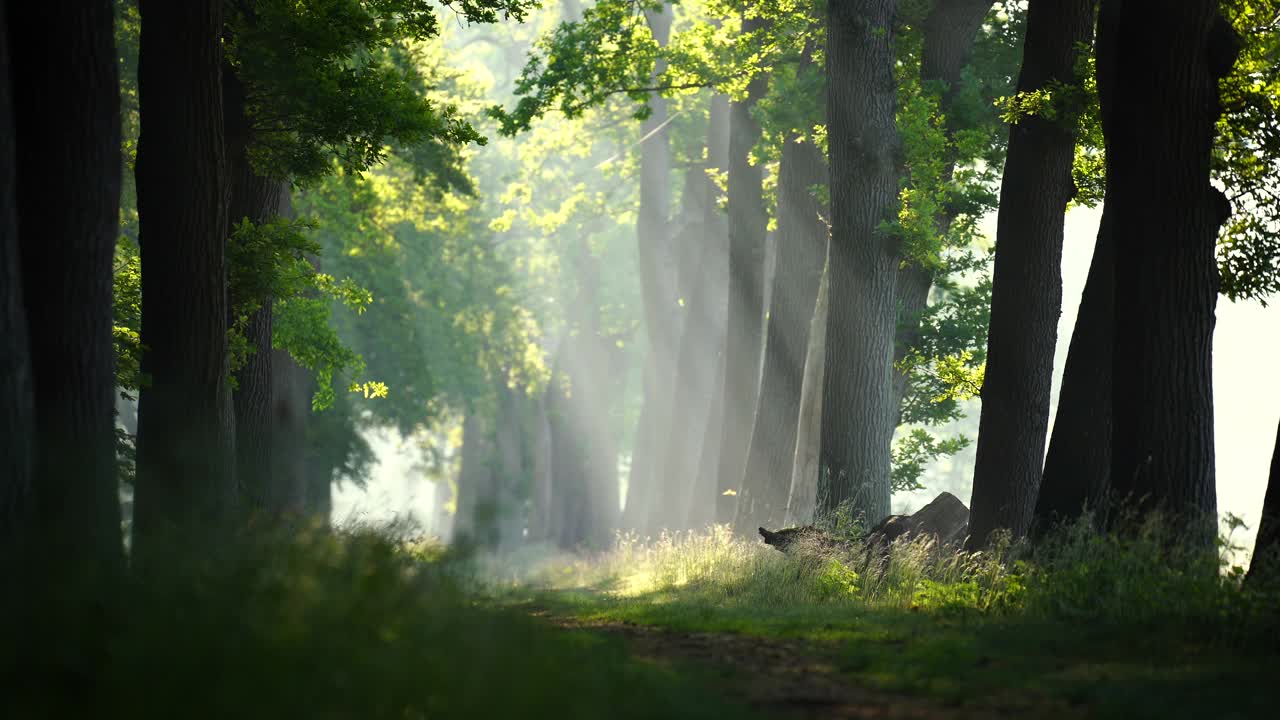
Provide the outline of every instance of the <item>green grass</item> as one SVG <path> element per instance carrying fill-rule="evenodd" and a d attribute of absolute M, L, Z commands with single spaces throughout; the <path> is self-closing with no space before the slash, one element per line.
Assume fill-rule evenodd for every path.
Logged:
<path fill-rule="evenodd" d="M 1280 670 L 1280 596 L 1243 591 L 1238 570 L 1223 571 L 1217 554 L 1189 547 L 1154 521 L 1130 537 L 1100 536 L 1082 526 L 1066 529 L 1035 552 L 1006 546 L 986 555 L 943 554 L 920 542 L 896 544 L 883 561 L 869 563 L 859 556 L 785 556 L 765 546 L 733 539 L 722 531 L 640 543 L 624 537 L 616 550 L 593 559 L 547 557 L 532 570 L 488 570 L 506 580 L 490 587 L 498 601 L 513 607 L 540 607 L 556 614 L 599 622 L 638 623 L 684 632 L 719 632 L 802 639 L 855 683 L 931 697 L 945 704 L 1031 709 L 1039 716 L 1086 714 L 1094 718 L 1261 717 L 1271 714 Z"/>

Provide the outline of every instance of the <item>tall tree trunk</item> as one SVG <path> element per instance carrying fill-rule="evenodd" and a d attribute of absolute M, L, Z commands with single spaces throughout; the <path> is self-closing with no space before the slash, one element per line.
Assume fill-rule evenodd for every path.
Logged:
<path fill-rule="evenodd" d="M 1079 306 L 1061 381 L 1058 404 L 1034 513 L 1033 530 L 1038 533 L 1061 523 L 1075 521 L 1089 508 L 1098 509 L 1105 498 L 1111 463 L 1111 401 L 1115 282 L 1114 236 L 1109 205 L 1105 205 L 1088 274 Z"/>
<path fill-rule="evenodd" d="M 638 253 L 641 291 L 649 350 L 644 371 L 645 406 L 639 419 L 650 426 L 636 430 L 627 504 L 635 508 L 627 514 L 633 529 L 644 530 L 655 503 L 660 502 L 656 470 L 665 454 L 666 430 L 671 418 L 670 393 L 674 374 L 676 341 L 679 336 L 675 253 L 669 233 L 670 201 L 670 137 L 666 99 L 655 93 L 647 98 L 651 114 L 642 124 L 640 202 L 637 224 Z M 670 9 L 666 7 L 644 13 L 652 34 L 659 46 L 665 46 L 669 37 L 672 20 Z M 654 70 L 655 79 L 666 67 L 660 63 Z"/>
<path fill-rule="evenodd" d="M 801 390 L 794 456 L 791 469 L 790 482 L 784 525 L 794 526 L 813 522 L 816 508 L 817 480 L 819 475 L 823 380 L 824 376 L 826 327 L 829 303 L 829 283 L 824 251 L 824 263 L 809 332 L 805 364 Z"/>
<path fill-rule="evenodd" d="M 1264 499 L 1249 571 L 1246 580 L 1251 585 L 1261 583 L 1273 583 L 1280 580 L 1280 429 L 1279 427 L 1270 466 L 1268 485 Z"/>
<path fill-rule="evenodd" d="M 718 192 L 708 177 L 701 180 L 708 195 L 702 200 L 701 237 L 696 244 L 702 248 L 699 270 L 695 273 L 687 300 L 689 306 L 681 340 L 677 372 L 692 393 L 677 399 L 677 413 L 688 419 L 681 432 L 673 425 L 665 473 L 679 482 L 687 497 L 683 503 L 685 513 L 679 525 L 686 528 L 703 528 L 717 521 L 717 462 L 720 445 L 728 303 L 729 240 L 726 216 L 716 199 Z M 708 168 L 727 172 L 729 151 L 729 101 L 726 95 L 714 95 L 710 102 L 707 142 Z"/>
<path fill-rule="evenodd" d="M 1153 508 L 1193 522 L 1206 544 L 1216 536 L 1216 507 L 1211 359 L 1218 280 L 1215 252 L 1218 228 L 1231 212 L 1225 196 L 1210 185 L 1210 160 L 1220 108 L 1216 83 L 1234 64 L 1238 43 L 1228 23 L 1219 14 L 1217 0 L 1190 0 L 1178 3 L 1105 1 L 1098 33 L 1114 42 L 1114 84 L 1100 84 L 1107 157 L 1108 197 L 1116 241 L 1115 351 L 1114 358 L 1112 487 L 1120 497 L 1132 498 L 1140 515 Z"/>
<path fill-rule="evenodd" d="M 826 256 L 828 231 L 821 216 L 823 207 L 810 188 L 827 183 L 826 163 L 819 148 L 810 143 L 792 140 L 784 144 L 778 182 L 778 240 L 777 265 L 767 323 L 768 329 L 760 393 L 743 486 L 738 499 L 736 532 L 747 536 L 759 526 L 776 527 L 785 520 L 790 484 L 790 469 L 793 464 L 809 331 Z"/>
<path fill-rule="evenodd" d="M 31 510 L 31 476 L 33 460 L 31 429 L 34 415 L 32 374 L 19 251 L 16 170 L 15 123 L 11 98 L 11 81 L 8 40 L 9 26 L 5 4 L 0 4 L 0 336 L 6 339 L 0 346 L 0 571 L 11 577 L 12 566 L 24 555 L 18 543 Z"/>
<path fill-rule="evenodd" d="M 252 352 L 237 373 L 233 400 L 235 426 L 236 475 L 242 509 L 246 514 L 277 515 L 281 509 L 271 503 L 273 470 L 272 452 L 274 447 L 272 419 L 273 406 L 272 297 L 248 298 L 229 296 L 229 322 L 234 322 L 236 307 L 257 301 L 262 305 L 250 316 L 245 332 Z M 229 199 L 229 234 L 245 220 L 257 227 L 280 215 L 282 205 L 287 199 L 287 187 L 280 181 L 260 175 L 250 164 L 249 148 L 253 140 L 250 120 L 247 115 L 245 87 L 229 63 L 224 63 L 222 70 L 224 121 Z"/>
<path fill-rule="evenodd" d="M 818 511 L 825 514 L 844 507 L 870 525 L 890 513 L 890 445 L 895 425 L 892 385 L 895 321 L 895 286 L 898 254 L 890 239 L 879 230 L 880 223 L 893 219 L 897 208 L 899 139 L 895 125 L 894 36 L 893 18 L 896 0 L 858 0 L 828 3 L 827 97 L 832 219 L 829 261 L 830 302 L 827 327 Z"/>
<path fill-rule="evenodd" d="M 555 390 L 548 387 L 536 401 L 530 420 L 531 456 L 532 472 L 530 506 L 530 516 L 528 522 L 530 542 L 547 541 L 551 539 L 551 526 L 550 517 L 554 482 L 552 474 L 551 433 L 548 414 L 548 405 L 552 402 L 549 395 Z"/>
<path fill-rule="evenodd" d="M 1043 469 L 1058 321 L 1062 302 L 1061 263 L 1066 206 L 1074 191 L 1071 173 L 1075 146 L 1073 118 L 1048 119 L 1032 115 L 1012 125 L 1002 183 L 996 241 L 988 347 L 970 515 L 969 544 L 976 549 L 984 546 L 992 532 L 1003 527 L 1018 539 L 1027 533 L 1032 517 Z M 1058 84 L 1079 85 L 1076 69 L 1081 45 L 1090 41 L 1093 31 L 1095 0 L 1033 0 L 1029 6 L 1022 67 L 1017 87 L 1019 93 L 1033 93 Z"/>
<path fill-rule="evenodd" d="M 328 514 L 322 509 L 330 504 L 330 472 L 312 480 L 308 474 L 315 471 L 308 467 L 306 445 L 307 427 L 312 411 L 313 378 L 310 372 L 299 364 L 285 350 L 271 349 L 259 349 L 271 356 L 270 366 L 271 404 L 268 408 L 270 448 L 267 482 L 262 485 L 262 509 L 269 518 L 293 518 L 309 515 L 309 494 L 313 492 L 320 494 L 316 508 L 320 517 L 327 523 Z"/>
<path fill-rule="evenodd" d="M 750 163 L 750 154 L 763 132 L 753 116 L 755 105 L 767 94 L 769 77 L 760 71 L 749 81 L 746 98 L 730 105 L 728 176 L 728 227 L 729 249 L 728 304 L 722 420 L 718 465 L 718 490 L 722 497 L 734 497 L 741 489 L 746 467 L 760 377 L 763 335 L 764 260 L 768 218 L 763 195 L 763 166 Z M 760 29 L 764 23 L 760 18 L 745 18 L 742 25 L 744 34 Z M 719 522 L 733 523 L 737 503 L 725 503 L 726 515 L 716 517 Z M 725 496 L 725 491 L 732 491 L 735 495 Z"/>
<path fill-rule="evenodd" d="M 223 7 L 221 0 L 197 0 L 180 4 L 159 0 L 139 0 L 143 23 L 140 43 L 139 94 L 142 122 L 136 170 L 142 268 L 143 369 L 151 383 L 140 391 L 134 519 L 136 554 L 160 551 L 151 544 L 160 535 L 176 530 L 194 544 L 227 522 L 235 500 L 233 410 L 228 379 L 226 270 L 227 192 L 221 87 Z"/>
<path fill-rule="evenodd" d="M 517 549 L 523 541 L 525 518 L 521 499 L 520 488 L 525 485 L 526 474 L 522 427 L 523 414 L 519 392 L 508 387 L 504 376 L 496 384 L 498 408 L 495 431 L 495 448 L 498 472 L 496 494 L 498 537 L 498 548 L 504 552 Z M 617 504 L 615 499 L 614 508 L 616 513 Z"/>
<path fill-rule="evenodd" d="M 951 111 L 959 91 L 962 72 L 967 64 L 981 24 L 993 5 L 993 0 L 938 0 L 925 20 L 921 64 L 921 79 L 925 85 L 941 83 L 944 87 L 940 106 L 947 121 L 945 130 L 950 140 L 960 128 L 955 125 Z M 916 263 L 910 262 L 900 267 L 895 290 L 898 322 L 895 345 L 895 366 L 906 358 L 911 351 L 918 347 L 921 340 L 920 324 L 933 284 L 933 272 Z M 901 423 L 903 402 L 909 390 L 909 375 L 895 371 L 893 392 L 894 416 Z M 942 211 L 937 223 L 938 233 L 947 234 L 956 216 L 950 209 Z M 953 174 L 955 158 L 949 157 L 943 169 L 943 182 L 949 182 Z"/>
<path fill-rule="evenodd" d="M 453 543 L 472 544 L 481 547 L 491 547 L 496 544 L 494 529 L 490 487 L 493 480 L 491 436 L 482 416 L 474 409 L 467 412 L 463 423 L 462 454 L 457 483 L 457 502 L 453 534 Z"/>
<path fill-rule="evenodd" d="M 87 590 L 99 597 L 124 568 L 114 441 L 114 356 L 112 338 L 112 278 L 121 185 L 119 93 L 111 1 L 60 0 L 51 2 L 7 4 L 14 124 L 17 233 L 22 283 L 2 292 L 24 292 L 33 412 L 31 429 L 16 434 L 32 438 L 29 552 L 40 553 L 40 573 L 69 573 L 90 583 L 84 587 L 62 586 L 68 597 Z"/>

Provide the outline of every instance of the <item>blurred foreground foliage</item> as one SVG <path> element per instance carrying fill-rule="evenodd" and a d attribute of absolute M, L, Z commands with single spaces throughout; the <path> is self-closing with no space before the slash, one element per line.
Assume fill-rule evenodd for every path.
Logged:
<path fill-rule="evenodd" d="M 16 718 L 92 716 L 102 718 L 474 718 L 725 717 L 742 712 L 696 693 L 687 676 L 627 659 L 619 644 L 584 633 L 570 633 L 515 610 L 478 606 L 467 593 L 467 566 L 434 543 L 406 541 L 373 531 L 331 533 L 314 530 L 295 535 L 246 535 L 199 558 L 175 558 L 136 570 L 115 597 L 95 587 L 101 615 L 84 624 L 65 621 L 59 596 L 27 599 L 44 614 L 14 644 L 7 635 L 0 668 L 7 690 L 0 702 L 0 716 Z"/>

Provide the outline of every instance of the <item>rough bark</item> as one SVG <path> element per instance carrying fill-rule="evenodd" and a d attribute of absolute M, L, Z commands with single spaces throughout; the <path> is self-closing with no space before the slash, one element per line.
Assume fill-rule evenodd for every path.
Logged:
<path fill-rule="evenodd" d="M 843 507 L 870 526 L 890 513 L 890 445 L 895 425 L 892 385 L 895 321 L 896 249 L 878 227 L 896 214 L 900 140 L 895 127 L 894 34 L 895 0 L 861 0 L 828 4 L 827 96 L 832 219 L 829 262 L 830 290 L 823 397 L 818 512 L 827 513 Z"/>
<path fill-rule="evenodd" d="M 642 123 L 640 206 L 637 219 L 638 253 L 641 291 L 649 350 L 644 370 L 645 384 L 645 404 L 639 421 L 649 426 L 638 429 L 633 447 L 632 473 L 629 481 L 627 524 L 634 529 L 645 530 L 656 501 L 659 459 L 665 455 L 666 430 L 671 418 L 670 398 L 674 372 L 676 343 L 679 336 L 675 254 L 668 228 L 670 213 L 670 132 L 666 99 L 655 93 L 647 99 L 652 114 Z M 656 43 L 664 46 L 669 38 L 672 14 L 664 9 L 646 12 L 646 18 Z M 655 77 L 665 69 L 659 65 L 654 71 Z"/>
<path fill-rule="evenodd" d="M 1011 126 L 999 206 L 987 356 L 972 495 L 969 546 L 983 547 L 994 530 L 1007 528 L 1015 539 L 1025 535 L 1030 526 L 1043 469 L 1058 322 L 1062 301 L 1061 263 L 1066 206 L 1074 191 L 1072 176 L 1076 131 L 1069 118 L 1058 121 L 1030 115 Z M 1019 93 L 1032 93 L 1057 84 L 1078 84 L 1076 70 L 1080 45 L 1089 41 L 1093 32 L 1095 0 L 1054 1 L 1034 0 L 1029 6 L 1022 66 L 1017 87 Z"/>
<path fill-rule="evenodd" d="M 135 552 L 146 555 L 154 538 L 174 530 L 194 544 L 227 522 L 235 499 L 233 410 L 228 379 L 226 274 L 227 192 L 221 87 L 223 2 L 207 0 L 178 4 L 156 0 L 139 1 L 144 22 L 140 40 L 139 95 L 142 120 L 136 172 L 142 268 L 143 369 L 151 381 L 140 393 L 134 516 Z"/>
<path fill-rule="evenodd" d="M 1081 299 L 1065 363 L 1055 418 L 1034 513 L 1033 531 L 1039 533 L 1061 523 L 1074 521 L 1088 509 L 1101 509 L 1108 484 L 1111 454 L 1111 399 L 1115 282 L 1114 244 L 1109 207 L 1105 205 L 1090 267 Z"/>
<path fill-rule="evenodd" d="M 66 1 L 7 4 L 13 111 L 18 242 L 33 397 L 30 530 L 28 551 L 42 554 L 41 572 L 82 572 L 105 581 L 92 591 L 100 593 L 123 566 L 114 442 L 114 356 L 112 340 L 112 262 L 118 227 L 121 180 L 118 72 L 113 37 L 113 6 L 109 1 Z M 62 588 L 71 595 L 84 589 Z"/>
<path fill-rule="evenodd" d="M 0 346 L 0 572 L 10 572 L 12 564 L 23 554 L 17 544 L 21 535 L 21 523 L 25 521 L 30 510 L 31 476 L 33 453 L 30 431 L 34 414 L 32 376 L 19 256 L 15 131 L 11 92 L 6 5 L 0 4 L 0 334 L 5 340 Z"/>
<path fill-rule="evenodd" d="M 1280 428 L 1279 426 L 1270 466 L 1268 485 L 1264 499 L 1249 571 L 1246 580 L 1251 585 L 1260 583 L 1271 584 L 1280 581 Z"/>
<path fill-rule="evenodd" d="M 763 133 L 752 114 L 756 104 L 768 91 L 768 75 L 758 72 L 749 82 L 745 98 L 730 105 L 728 176 L 728 222 L 729 256 L 727 334 L 723 391 L 723 410 L 718 465 L 718 490 L 723 498 L 726 491 L 740 492 L 745 471 L 758 393 L 762 357 L 764 292 L 763 282 L 765 247 L 768 219 L 763 193 L 763 166 L 751 164 L 749 155 Z M 719 522 L 733 522 L 737 503 L 723 503 L 727 515 L 716 517 Z M 760 29 L 762 21 L 755 18 L 744 19 L 742 27 L 744 33 Z"/>
<path fill-rule="evenodd" d="M 824 251 L 824 263 L 809 332 L 798 414 L 795 448 L 791 469 L 790 485 L 784 522 L 785 527 L 813 523 L 816 508 L 817 486 L 819 471 L 822 407 L 822 391 L 824 376 L 826 326 L 829 303 L 829 283 Z"/>
<path fill-rule="evenodd" d="M 777 262 L 767 323 L 767 333 L 760 391 L 743 487 L 738 498 L 736 531 L 746 536 L 760 526 L 776 526 L 785 519 L 793 463 L 809 332 L 827 251 L 827 229 L 822 217 L 823 207 L 810 188 L 827 183 L 825 160 L 813 143 L 792 141 L 785 144 L 779 169 L 778 200 Z"/>
<path fill-rule="evenodd" d="M 259 302 L 262 306 L 250 316 L 245 333 L 252 351 L 237 373 L 234 394 L 236 473 L 242 510 L 247 514 L 275 515 L 281 510 L 270 501 L 273 464 L 273 389 L 276 377 L 272 365 L 272 298 L 244 298 L 229 296 L 229 323 L 234 321 L 234 308 L 247 302 Z M 224 125 L 229 193 L 228 224 L 229 233 L 246 220 L 255 225 L 262 225 L 277 216 L 287 198 L 287 187 L 280 181 L 260 175 L 250 163 L 249 148 L 253 141 L 252 128 L 247 114 L 245 88 L 229 64 L 224 64 L 222 71 L 224 110 Z"/>
<path fill-rule="evenodd" d="M 1218 228 L 1231 211 L 1225 196 L 1210 185 L 1210 160 L 1220 108 L 1216 83 L 1233 65 L 1238 42 L 1214 0 L 1190 0 L 1177 4 L 1132 0 L 1118 4 L 1105 2 L 1098 33 L 1114 44 L 1114 67 L 1098 73 L 1114 72 L 1114 83 L 1100 85 L 1107 153 L 1108 197 L 1116 241 L 1115 352 L 1113 359 L 1112 488 L 1119 497 L 1128 498 L 1140 516 L 1155 509 L 1190 522 L 1206 544 L 1216 535 L 1216 508 L 1211 359 L 1218 280 L 1215 252 Z"/>

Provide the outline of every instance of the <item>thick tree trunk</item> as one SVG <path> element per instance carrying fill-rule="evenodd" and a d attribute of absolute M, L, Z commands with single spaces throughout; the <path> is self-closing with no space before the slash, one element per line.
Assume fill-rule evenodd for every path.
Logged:
<path fill-rule="evenodd" d="M 983 548 L 993 530 L 1008 529 L 1016 539 L 1028 533 L 1043 469 L 1058 321 L 1062 302 L 1061 263 L 1066 206 L 1074 191 L 1071 174 L 1076 136 L 1069 118 L 1055 120 L 1030 115 L 1011 126 L 1001 191 L 996 243 L 987 360 L 972 494 L 969 546 Z M 1076 69 L 1081 45 L 1090 41 L 1093 31 L 1095 0 L 1052 1 L 1035 0 L 1030 4 L 1018 92 L 1031 93 L 1059 84 L 1079 84 Z"/>
<path fill-rule="evenodd" d="M 791 467 L 790 484 L 784 526 L 792 526 L 813 523 L 816 508 L 817 482 L 819 472 L 822 406 L 822 391 L 824 375 L 826 327 L 829 303 L 829 283 L 824 251 L 824 263 L 809 332 L 804 371 L 801 390 L 794 456 Z"/>
<path fill-rule="evenodd" d="M 1264 583 L 1268 584 L 1280 581 L 1280 429 L 1279 427 L 1270 466 L 1268 485 L 1264 499 L 1249 571 L 1246 580 L 1251 584 Z"/>
<path fill-rule="evenodd" d="M 628 526 L 644 531 L 655 505 L 660 504 L 657 470 L 661 467 L 660 458 L 665 456 L 666 429 L 671 421 L 670 401 L 675 365 L 675 345 L 679 336 L 676 276 L 676 252 L 669 233 L 670 201 L 670 132 L 666 99 L 655 93 L 648 98 L 651 115 L 642 123 L 640 205 L 637 221 L 638 255 L 646 335 L 649 347 L 645 369 L 645 404 L 639 420 L 649 426 L 636 429 L 628 497 Z M 655 41 L 663 47 L 669 38 L 672 16 L 668 8 L 647 12 L 646 17 Z M 655 68 L 655 77 L 665 69 L 660 66 Z"/>
<path fill-rule="evenodd" d="M 1055 418 L 1034 513 L 1033 530 L 1038 533 L 1061 523 L 1075 521 L 1089 508 L 1098 510 L 1106 496 L 1111 460 L 1111 400 L 1115 281 L 1114 239 L 1109 206 L 1105 206 L 1088 275 L 1079 306 L 1064 368 Z"/>
<path fill-rule="evenodd" d="M 947 119 L 946 131 L 950 139 L 959 128 L 955 125 L 951 111 L 960 86 L 961 74 L 967 64 L 981 24 L 993 5 L 993 0 L 939 0 L 925 20 L 921 64 L 921 80 L 927 85 L 941 83 L 944 87 L 941 102 L 942 112 Z M 929 270 L 915 263 L 907 263 L 899 269 L 896 289 L 897 321 L 894 362 L 896 367 L 914 349 L 918 347 L 921 339 L 920 324 L 933 284 L 933 275 Z M 909 390 L 908 374 L 895 371 L 893 392 L 894 416 L 901 424 L 903 402 Z M 945 210 L 938 219 L 938 233 L 948 233 L 954 219 L 953 211 Z M 954 158 L 949 158 L 943 170 L 943 181 L 950 181 L 954 169 Z"/>
<path fill-rule="evenodd" d="M 893 219 L 897 205 L 899 138 L 895 127 L 894 36 L 893 17 L 897 3 L 893 0 L 861 0 L 828 4 L 827 97 L 832 219 L 829 266 L 830 292 L 823 396 L 818 511 L 827 514 L 842 507 L 871 526 L 890 513 L 890 445 L 895 425 L 892 386 L 895 327 L 895 286 L 898 257 L 891 240 L 878 230 L 881 223 Z"/>
<path fill-rule="evenodd" d="M 1105 2 L 1098 33 L 1114 44 L 1114 68 L 1099 68 L 1099 74 L 1114 73 L 1114 84 L 1100 84 L 1106 142 L 1109 210 L 1113 215 L 1116 249 L 1115 336 L 1111 484 L 1118 496 L 1130 498 L 1141 515 L 1154 508 L 1192 523 L 1206 544 L 1216 536 L 1216 507 L 1211 359 L 1218 280 L 1215 253 L 1218 228 L 1231 212 L 1228 201 L 1210 185 L 1210 161 L 1219 109 L 1217 83 L 1234 62 L 1237 41 L 1214 0 L 1190 0 L 1180 3 L 1128 0 L 1122 4 Z"/>
<path fill-rule="evenodd" d="M 778 177 L 778 241 L 777 264 L 767 324 L 768 330 L 760 392 L 744 482 L 738 501 L 736 532 L 747 536 L 761 526 L 776 527 L 785 520 L 795 448 L 809 332 L 826 255 L 828 230 L 822 218 L 823 207 L 810 188 L 827 183 L 826 165 L 820 150 L 811 143 L 790 141 L 784 146 Z"/>
<path fill-rule="evenodd" d="M 0 334 L 5 340 L 0 346 L 0 571 L 10 575 L 14 564 L 24 555 L 18 544 L 23 532 L 21 528 L 31 513 L 31 476 L 33 457 L 31 430 L 34 416 L 32 374 L 19 251 L 16 170 L 15 126 L 11 96 L 7 6 L 0 3 Z"/>
<path fill-rule="evenodd" d="M 0 292 L 24 292 L 33 414 L 30 430 L 19 430 L 14 439 L 32 438 L 29 553 L 40 553 L 39 573 L 88 573 L 87 588 L 61 587 L 68 597 L 88 589 L 100 594 L 124 568 L 114 446 L 114 357 L 112 339 L 112 277 L 121 185 L 119 96 L 112 3 L 101 0 L 63 1 L 7 4 L 14 129 L 17 234 L 22 282 Z"/>
<path fill-rule="evenodd" d="M 718 490 L 724 498 L 735 497 L 742 487 L 759 388 L 763 335 L 764 262 L 768 218 L 763 195 L 763 166 L 750 164 L 750 153 L 761 137 L 762 130 L 752 115 L 755 105 L 767 94 L 769 78 L 765 73 L 757 73 L 749 82 L 746 98 L 730 105 L 728 176 L 728 221 L 729 255 L 727 328 L 723 390 L 723 410 L 718 465 Z M 737 503 L 722 503 L 727 515 L 716 517 L 719 522 L 733 522 Z M 743 33 L 761 28 L 763 22 L 756 17 L 743 20 Z M 732 491 L 735 495 L 725 496 L 725 491 Z"/>
<path fill-rule="evenodd" d="M 482 417 L 473 409 L 467 413 L 463 421 L 462 454 L 457 483 L 457 502 L 453 534 L 453 543 L 483 547 L 493 547 L 496 543 L 493 507 L 490 500 L 490 487 L 493 481 L 491 437 Z"/>
<path fill-rule="evenodd" d="M 140 43 L 139 89 L 142 124 L 136 169 L 142 266 L 143 369 L 151 381 L 140 393 L 134 520 L 136 554 L 161 551 L 150 544 L 160 535 L 176 530 L 195 543 L 228 521 L 235 499 L 233 410 L 228 379 L 226 274 L 227 192 L 221 88 L 223 4 L 220 0 L 201 0 L 179 4 L 156 0 L 139 0 L 144 21 Z"/>
<path fill-rule="evenodd" d="M 283 349 L 259 349 L 271 355 L 271 403 L 268 409 L 270 448 L 267 482 L 262 485 L 262 509 L 269 518 L 294 518 L 307 515 L 310 502 L 308 495 L 313 492 L 320 494 L 316 508 L 327 523 L 328 516 L 323 509 L 331 504 L 330 493 L 331 473 L 323 473 L 313 480 L 308 475 L 314 470 L 308 467 L 306 445 L 307 427 L 312 411 L 313 378 L 308 370 L 300 365 Z"/>
<path fill-rule="evenodd" d="M 252 352 L 237 373 L 234 394 L 236 472 L 242 509 L 246 515 L 277 515 L 281 509 L 270 502 L 273 468 L 272 451 L 274 447 L 272 421 L 274 375 L 272 365 L 272 298 L 244 298 L 228 296 L 229 311 L 247 302 L 260 302 L 261 306 L 249 319 L 246 333 Z M 228 229 L 231 234 L 240 223 L 247 221 L 256 226 L 264 224 L 279 215 L 287 196 L 287 187 L 279 181 L 259 175 L 250 163 L 249 148 L 253 140 L 246 106 L 245 89 L 230 64 L 224 64 L 222 72 L 227 170 L 229 189 Z M 229 322 L 235 319 L 229 312 Z"/>
<path fill-rule="evenodd" d="M 523 541 L 525 518 L 520 490 L 526 483 L 525 453 L 521 428 L 523 417 L 520 398 L 515 390 L 508 388 L 504 377 L 496 383 L 498 406 L 495 433 L 495 448 L 498 472 L 496 494 L 498 537 L 498 549 L 505 552 L 517 549 Z M 618 505 L 615 499 L 614 508 L 615 513 Z"/>

